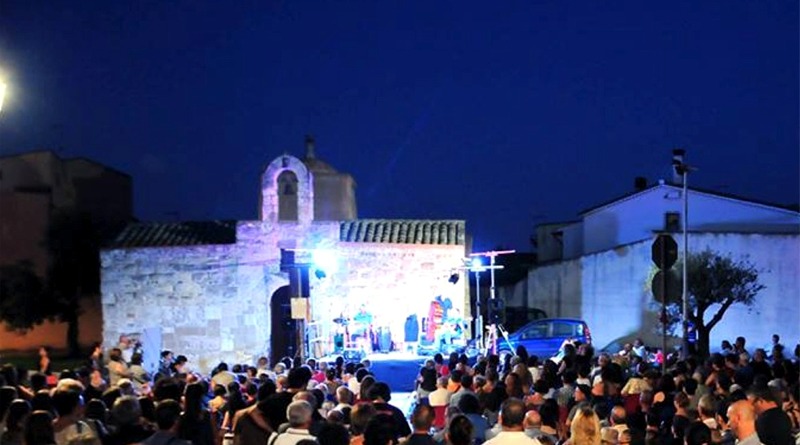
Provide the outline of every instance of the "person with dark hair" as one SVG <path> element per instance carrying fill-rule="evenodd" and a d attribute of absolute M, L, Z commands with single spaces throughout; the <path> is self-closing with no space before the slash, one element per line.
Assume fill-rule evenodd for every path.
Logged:
<path fill-rule="evenodd" d="M 452 417 L 448 423 L 445 433 L 445 440 L 447 445 L 470 445 L 474 443 L 474 426 L 470 420 L 465 416 L 459 414 Z"/>
<path fill-rule="evenodd" d="M 755 424 L 758 435 L 758 437 L 764 445 L 794 445 L 794 440 L 792 434 L 791 421 L 788 415 L 782 410 L 774 393 L 768 386 L 753 386 L 747 392 L 747 399 L 752 404 L 757 416 Z"/>
<path fill-rule="evenodd" d="M 460 376 L 460 383 L 459 388 L 456 392 L 451 395 L 449 403 L 458 406 L 462 397 L 468 394 L 471 395 L 475 395 L 473 388 L 474 381 L 473 380 L 473 376 L 466 373 Z"/>
<path fill-rule="evenodd" d="M 349 445 L 350 441 L 350 435 L 344 425 L 339 423 L 326 423 L 321 427 L 316 439 L 320 445 Z"/>
<path fill-rule="evenodd" d="M 413 429 L 412 434 L 408 437 L 404 443 L 408 445 L 435 445 L 436 443 L 430 434 L 435 415 L 433 408 L 427 405 L 419 404 L 414 409 L 411 416 L 411 422 Z"/>
<path fill-rule="evenodd" d="M 685 445 L 712 445 L 712 436 L 710 428 L 702 422 L 697 421 L 691 423 L 685 430 L 683 438 Z"/>
<path fill-rule="evenodd" d="M 129 375 L 137 394 L 142 394 L 144 388 L 152 382 L 152 377 L 148 371 L 143 366 L 143 355 L 139 352 L 134 352 L 131 358 L 130 366 L 128 371 Z"/>
<path fill-rule="evenodd" d="M 220 412 L 213 416 L 216 424 L 221 425 L 222 430 L 231 430 L 235 414 L 239 411 L 247 407 L 247 404 L 241 390 L 241 387 L 239 383 L 235 381 L 231 381 L 227 386 L 226 394 L 228 394 L 227 401 L 221 409 L 221 416 L 220 416 Z M 217 423 L 218 417 L 222 416 L 221 423 Z"/>
<path fill-rule="evenodd" d="M 273 431 L 267 419 L 266 414 L 268 410 L 268 400 L 275 392 L 275 384 L 270 380 L 268 380 L 260 386 L 257 395 L 257 400 L 254 405 L 238 411 L 234 416 L 231 429 L 225 432 L 232 433 L 239 445 L 262 445 L 266 443 Z"/>
<path fill-rule="evenodd" d="M 52 371 L 51 369 L 50 348 L 47 346 L 41 346 L 39 349 L 39 359 L 38 372 L 39 372 L 45 375 L 50 375 Z"/>
<path fill-rule="evenodd" d="M 289 371 L 287 381 L 287 387 L 285 391 L 281 391 L 274 394 L 268 399 L 269 403 L 265 405 L 267 418 L 270 426 L 273 431 L 277 431 L 281 424 L 287 421 L 287 409 L 296 393 L 305 389 L 308 381 L 305 379 L 305 375 L 301 368 L 294 368 Z"/>
<path fill-rule="evenodd" d="M 122 354 L 122 350 L 118 348 L 113 348 L 109 354 L 109 361 L 107 365 L 107 370 L 109 379 L 109 383 L 112 387 L 117 386 L 120 379 L 126 378 L 130 378 L 131 375 L 127 364 L 123 359 Z"/>
<path fill-rule="evenodd" d="M 487 419 L 482 414 L 479 400 L 475 394 L 465 394 L 460 400 L 457 406 L 461 413 L 469 419 L 472 424 L 473 438 L 476 445 L 478 445 L 484 442 L 486 438 L 486 432 L 490 427 Z"/>
<path fill-rule="evenodd" d="M 368 403 L 360 403 L 353 406 L 350 416 L 350 426 L 351 440 L 350 445 L 363 445 L 364 439 L 364 433 L 368 424 L 377 414 L 373 405 Z"/>
<path fill-rule="evenodd" d="M 9 406 L 5 420 L 5 429 L 0 436 L 0 444 L 5 445 L 22 445 L 24 426 L 25 421 L 31 410 L 30 404 L 26 400 L 20 399 L 15 399 Z"/>
<path fill-rule="evenodd" d="M 191 441 L 193 445 L 214 445 L 216 436 L 216 427 L 213 422 L 210 414 L 204 406 L 204 397 L 205 393 L 203 385 L 199 383 L 192 383 L 186 386 L 184 395 L 183 412 L 180 418 L 178 436 L 182 439 Z"/>
<path fill-rule="evenodd" d="M 393 416 L 386 414 L 379 413 L 372 419 L 368 423 L 365 428 L 363 445 L 388 445 L 397 444 L 398 442 Z"/>
<path fill-rule="evenodd" d="M 56 445 L 56 441 L 53 423 L 53 417 L 50 412 L 38 410 L 32 412 L 27 418 L 25 422 L 24 433 L 24 445 Z"/>
<path fill-rule="evenodd" d="M 530 438 L 525 434 L 524 423 L 525 417 L 527 410 L 525 404 L 521 399 L 515 398 L 509 398 L 503 404 L 501 409 L 499 423 L 501 426 L 501 431 L 493 438 L 483 443 L 486 445 L 539 445 L 538 440 Z"/>
<path fill-rule="evenodd" d="M 126 395 L 117 399 L 112 408 L 111 413 L 112 420 L 114 418 L 116 429 L 105 438 L 103 445 L 126 445 L 140 442 L 152 435 L 152 432 L 144 427 L 141 422 L 141 407 L 138 400 L 135 396 Z"/>
<path fill-rule="evenodd" d="M 175 378 L 168 377 L 158 380 L 155 384 L 153 390 L 154 398 L 156 402 L 166 400 L 180 400 L 182 396 L 183 390 L 181 384 L 182 383 Z"/>
<path fill-rule="evenodd" d="M 389 404 L 391 397 L 389 386 L 383 382 L 377 382 L 369 389 L 369 398 L 373 403 L 373 405 L 379 414 L 387 414 L 393 419 L 392 423 L 395 429 L 395 438 L 405 437 L 411 434 L 410 428 L 402 411 L 394 405 Z"/>
<path fill-rule="evenodd" d="M 156 432 L 142 442 L 143 445 L 191 445 L 191 442 L 178 438 L 178 433 L 179 421 L 181 413 L 181 406 L 177 401 L 168 399 L 158 403 L 155 408 L 155 416 L 157 429 Z"/>
<path fill-rule="evenodd" d="M 99 439 L 90 426 L 81 419 L 81 408 L 83 404 L 83 400 L 80 392 L 70 389 L 57 389 L 51 396 L 54 410 L 56 411 L 57 417 L 53 424 L 55 434 L 56 442 L 60 444 L 76 440 L 100 445 Z"/>

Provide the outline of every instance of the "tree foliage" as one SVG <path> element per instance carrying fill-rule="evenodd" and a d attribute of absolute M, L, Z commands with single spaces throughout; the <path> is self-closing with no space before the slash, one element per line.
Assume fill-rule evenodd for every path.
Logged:
<path fill-rule="evenodd" d="M 45 319 L 50 318 L 53 314 L 46 311 L 48 305 L 43 303 L 44 294 L 42 280 L 35 272 L 31 263 L 25 261 L 0 267 L 0 320 L 4 321 L 9 329 L 24 332 L 36 325 L 42 323 Z"/>
<path fill-rule="evenodd" d="M 750 307 L 754 305 L 757 295 L 766 287 L 758 281 L 759 273 L 754 264 L 746 260 L 735 260 L 728 256 L 724 256 L 709 250 L 688 255 L 687 265 L 689 308 L 689 321 L 695 326 L 698 335 L 697 342 L 698 353 L 707 355 L 709 351 L 709 339 L 711 330 L 721 321 L 729 308 L 735 304 L 739 304 Z M 670 304 L 668 310 L 673 313 L 680 313 L 681 302 Z M 681 320 L 670 317 L 670 323 L 674 324 Z M 676 267 L 681 268 L 680 263 Z"/>

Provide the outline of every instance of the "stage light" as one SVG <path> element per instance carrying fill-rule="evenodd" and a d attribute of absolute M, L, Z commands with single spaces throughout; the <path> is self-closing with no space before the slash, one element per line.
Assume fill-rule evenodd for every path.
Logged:
<path fill-rule="evenodd" d="M 449 278 L 448 281 L 453 284 L 455 284 L 459 281 L 460 275 L 457 273 L 452 273 Z"/>
<path fill-rule="evenodd" d="M 325 277 L 327 276 L 324 270 L 320 269 L 316 269 L 315 274 L 315 276 L 319 279 L 327 278 Z"/>
<path fill-rule="evenodd" d="M 472 259 L 471 264 L 471 269 L 475 270 L 479 270 L 483 269 L 483 265 L 482 261 L 480 257 L 476 257 Z"/>
<path fill-rule="evenodd" d="M 324 274 L 334 273 L 338 268 L 338 262 L 335 253 L 331 250 L 315 249 L 312 254 L 312 259 L 314 264 L 318 270 L 322 270 Z"/>

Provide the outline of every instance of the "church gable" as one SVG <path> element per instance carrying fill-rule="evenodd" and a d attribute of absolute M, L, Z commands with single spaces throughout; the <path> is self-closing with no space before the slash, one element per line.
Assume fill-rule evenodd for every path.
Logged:
<path fill-rule="evenodd" d="M 400 220 L 368 219 L 342 222 L 340 226 L 340 241 L 345 242 L 378 243 L 407 244 L 458 245 L 465 245 L 465 222 L 457 220 Z"/>

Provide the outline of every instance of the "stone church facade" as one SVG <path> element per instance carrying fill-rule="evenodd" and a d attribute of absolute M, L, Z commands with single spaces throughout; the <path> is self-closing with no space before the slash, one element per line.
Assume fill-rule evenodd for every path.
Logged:
<path fill-rule="evenodd" d="M 130 224 L 101 254 L 101 281 L 104 346 L 115 347 L 121 335 L 138 336 L 149 349 L 168 349 L 187 356 L 195 369 L 208 370 L 220 361 L 249 362 L 260 355 L 283 355 L 295 337 L 290 307 L 293 296 L 307 295 L 308 352 L 315 357 L 333 352 L 335 335 L 341 328 L 333 319 L 350 317 L 363 307 L 373 316 L 373 325 L 389 331 L 396 344 L 403 343 L 405 319 L 414 314 L 421 322 L 435 297 L 450 298 L 454 308 L 469 316 L 467 279 L 452 280 L 453 274 L 460 274 L 467 251 L 464 220 L 393 220 L 356 218 L 355 183 L 350 175 L 339 172 L 315 156 L 313 140 L 308 140 L 304 160 L 290 155 L 279 156 L 266 167 L 260 180 L 260 220 Z M 328 259 L 323 266 L 312 261 L 319 253 Z"/>

